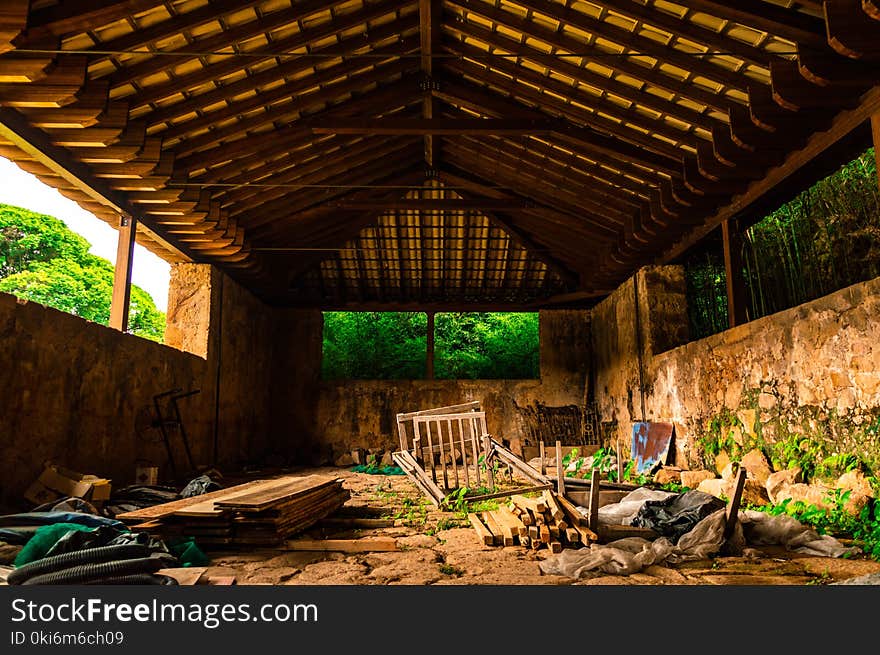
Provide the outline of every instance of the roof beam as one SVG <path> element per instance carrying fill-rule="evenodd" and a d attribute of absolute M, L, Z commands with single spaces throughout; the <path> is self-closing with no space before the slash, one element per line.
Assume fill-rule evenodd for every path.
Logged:
<path fill-rule="evenodd" d="M 59 36 L 91 29 L 123 19 L 132 14 L 164 4 L 159 0 L 65 0 L 56 5 L 32 11 L 28 21 L 28 30 L 37 30 Z"/>
<path fill-rule="evenodd" d="M 433 93 L 434 55 L 439 49 L 439 39 L 442 4 L 441 0 L 419 0 L 420 50 L 420 62 L 423 79 L 423 101 L 422 118 L 428 120 L 434 118 L 434 102 Z M 436 154 L 434 144 L 434 134 L 426 133 L 423 138 L 425 154 L 425 164 L 432 169 L 436 166 Z"/>
<path fill-rule="evenodd" d="M 558 127 L 553 121 L 529 119 L 459 119 L 437 118 L 428 119 L 394 118 L 364 120 L 360 119 L 304 120 L 299 123 L 316 134 L 357 134 L 380 135 L 451 135 L 476 134 L 550 134 Z"/>
<path fill-rule="evenodd" d="M 787 39 L 825 50 L 828 46 L 825 36 L 824 24 L 822 20 L 792 9 L 787 9 L 759 0 L 737 0 L 733 2 L 726 0 L 676 0 L 676 3 L 696 11 L 700 11 L 724 19 L 729 20 Z M 609 5 L 607 1 L 601 4 Z"/>

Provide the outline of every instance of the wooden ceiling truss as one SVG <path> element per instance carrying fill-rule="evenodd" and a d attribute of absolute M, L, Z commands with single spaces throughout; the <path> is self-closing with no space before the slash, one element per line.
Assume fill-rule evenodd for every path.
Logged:
<path fill-rule="evenodd" d="M 120 214 L 137 218 L 137 241 L 169 260 L 215 263 L 269 302 L 304 307 L 526 308 L 556 299 L 595 300 L 645 263 L 668 261 L 714 228 L 743 211 L 880 109 L 880 1 L 871 0 L 259 0 L 6 0 L 0 10 L 0 153 L 117 228 Z"/>

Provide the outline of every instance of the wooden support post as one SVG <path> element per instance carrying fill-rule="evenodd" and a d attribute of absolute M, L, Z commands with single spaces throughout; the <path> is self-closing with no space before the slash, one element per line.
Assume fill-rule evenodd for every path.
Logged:
<path fill-rule="evenodd" d="M 565 493 L 564 470 L 562 460 L 562 446 L 561 441 L 557 440 L 555 445 L 556 455 L 557 486 L 557 493 L 562 497 Z"/>
<path fill-rule="evenodd" d="M 123 332 L 127 331 L 130 303 L 132 267 L 137 221 L 133 217 L 121 214 L 118 231 L 118 242 L 111 305 L 109 326 Z"/>
<path fill-rule="evenodd" d="M 427 312 L 427 341 L 426 364 L 426 379 L 430 380 L 434 380 L 434 360 L 435 340 L 434 336 L 435 328 L 435 316 L 434 312 Z"/>
<path fill-rule="evenodd" d="M 727 219 L 722 224 L 724 261 L 725 263 L 727 302 L 728 309 L 729 327 L 732 328 L 747 322 L 745 283 L 743 276 L 742 249 L 742 235 L 738 223 L 735 219 Z"/>
<path fill-rule="evenodd" d="M 539 445 L 540 467 L 540 473 L 545 476 L 546 473 L 545 458 L 545 449 L 544 442 L 540 440 Z"/>
<path fill-rule="evenodd" d="M 743 491 L 747 476 L 747 470 L 740 465 L 737 474 L 733 495 L 727 507 L 725 526 L 723 533 L 724 540 L 728 540 L 733 533 L 736 524 Z"/>
<path fill-rule="evenodd" d="M 874 113 L 871 118 L 871 125 L 873 140 L 873 144 L 875 152 L 875 160 L 877 164 L 878 178 L 878 185 L 880 185 L 880 113 Z"/>
<path fill-rule="evenodd" d="M 600 492 L 600 471 L 597 469 L 592 469 L 589 511 L 589 529 L 594 532 L 598 532 L 598 516 Z"/>
<path fill-rule="evenodd" d="M 488 483 L 490 489 L 494 491 L 495 487 L 494 473 L 492 463 L 490 462 L 492 451 L 491 437 L 487 434 L 483 434 L 482 438 L 484 453 L 484 461 L 486 466 Z"/>

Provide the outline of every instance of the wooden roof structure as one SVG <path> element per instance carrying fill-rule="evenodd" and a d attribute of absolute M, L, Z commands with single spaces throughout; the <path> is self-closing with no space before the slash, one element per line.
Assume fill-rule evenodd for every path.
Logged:
<path fill-rule="evenodd" d="M 536 307 L 601 298 L 642 264 L 669 261 L 719 224 L 738 215 L 880 109 L 880 0 L 199 0 L 1 0 L 0 5 L 0 153 L 116 227 L 121 213 L 138 219 L 137 240 L 170 261 L 212 262 L 271 303 L 311 307 Z"/>

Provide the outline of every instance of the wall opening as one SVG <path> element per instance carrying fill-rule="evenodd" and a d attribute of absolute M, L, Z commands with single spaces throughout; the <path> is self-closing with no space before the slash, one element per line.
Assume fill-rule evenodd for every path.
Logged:
<path fill-rule="evenodd" d="M 741 254 L 746 287 L 747 317 L 752 320 L 817 299 L 845 287 L 880 276 L 880 194 L 874 150 L 870 149 L 747 228 L 743 233 Z M 691 339 L 696 340 L 728 329 L 725 268 L 719 229 L 684 256 L 683 261 L 686 269 Z"/>
<path fill-rule="evenodd" d="M 324 312 L 322 379 L 423 379 L 426 373 L 427 314 L 418 312 Z"/>
<path fill-rule="evenodd" d="M 438 313 L 435 318 L 435 378 L 440 379 L 536 379 L 540 377 L 539 313 L 525 312 L 459 312 L 455 313 Z"/>
<path fill-rule="evenodd" d="M 430 320 L 428 314 L 415 312 L 324 312 L 322 379 L 424 379 L 430 376 L 428 361 Z M 434 341 L 433 374 L 435 379 L 540 379 L 539 314 L 522 312 L 456 312 L 434 314 Z"/>
<path fill-rule="evenodd" d="M 108 324 L 118 237 L 116 229 L 6 159 L 0 157 L 0 291 L 63 311 L 97 323 Z M 128 332 L 160 343 L 164 340 L 167 293 L 170 270 L 169 263 L 137 244 L 135 248 Z"/>

